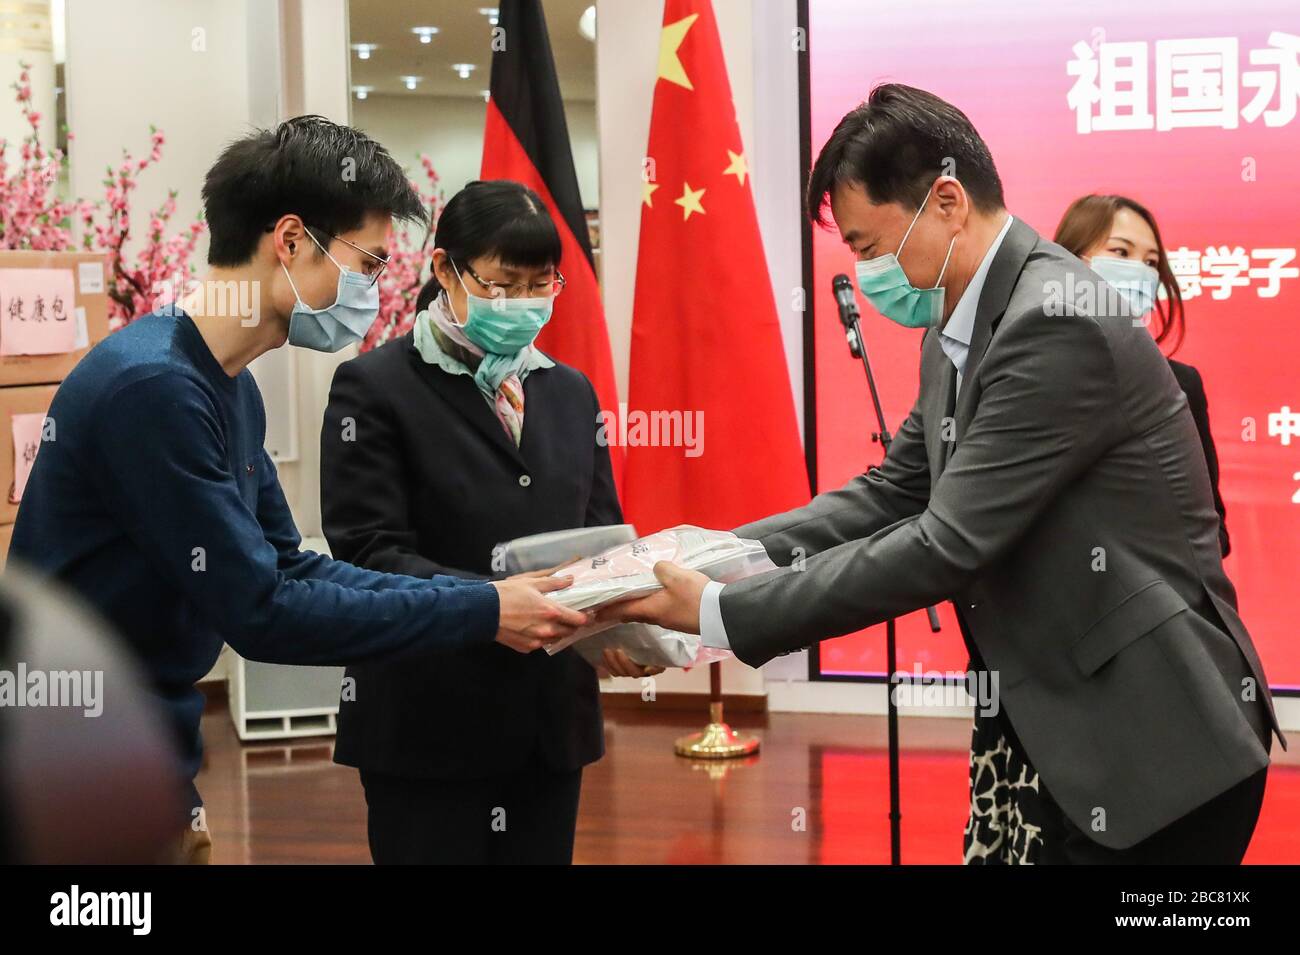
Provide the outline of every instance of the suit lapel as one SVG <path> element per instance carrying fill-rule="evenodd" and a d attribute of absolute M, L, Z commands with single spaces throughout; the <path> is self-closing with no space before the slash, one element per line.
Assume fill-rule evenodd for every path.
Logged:
<path fill-rule="evenodd" d="M 990 267 L 977 305 L 975 322 L 963 376 L 963 386 L 955 411 L 959 437 L 972 416 L 977 388 L 972 386 L 981 361 L 989 345 L 994 328 L 1005 312 L 1011 295 L 1031 251 L 1040 240 L 1038 234 L 1030 227 L 1017 218 L 1012 223 Z"/>
<path fill-rule="evenodd" d="M 944 439 L 944 417 L 952 415 L 955 369 L 940 345 L 937 331 L 931 331 L 923 345 L 922 354 L 923 403 L 922 408 L 927 456 L 929 462 L 932 483 L 937 481 L 945 465 L 948 453 Z"/>
<path fill-rule="evenodd" d="M 942 474 L 952 453 L 955 442 L 955 417 L 957 369 L 944 353 L 943 387 L 940 406 L 943 410 L 940 421 L 939 444 L 939 460 L 938 473 Z"/>
<path fill-rule="evenodd" d="M 482 433 L 486 440 L 522 466 L 524 462 L 520 448 L 516 446 L 470 376 L 466 375 L 452 375 L 424 361 L 411 340 L 408 344 L 408 357 L 415 365 L 420 376 L 455 410 Z M 525 419 L 525 429 L 527 425 L 527 413 Z"/>

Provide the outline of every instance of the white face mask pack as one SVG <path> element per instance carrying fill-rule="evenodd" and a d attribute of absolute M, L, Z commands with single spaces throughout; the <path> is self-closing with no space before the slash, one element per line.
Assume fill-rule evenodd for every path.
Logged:
<path fill-rule="evenodd" d="M 777 568 L 758 541 L 742 539 L 730 532 L 681 525 L 636 540 L 630 524 L 616 527 L 553 532 L 498 545 L 508 569 L 515 571 L 553 566 L 556 553 L 581 553 L 589 542 L 588 555 L 563 566 L 554 574 L 574 577 L 571 587 L 547 595 L 564 606 L 587 611 L 663 589 L 653 572 L 654 564 L 663 559 L 725 583 Z M 622 649 L 640 664 L 670 667 L 693 666 L 730 656 L 730 652 L 703 647 L 701 637 L 646 624 L 604 624 L 591 624 L 545 647 L 545 653 L 554 655 L 569 646 L 594 665 L 600 665 L 603 649 Z M 611 546 L 606 542 L 610 536 L 619 541 Z"/>
<path fill-rule="evenodd" d="M 669 561 L 682 567 L 702 572 L 714 580 L 748 575 L 742 573 L 754 558 L 766 558 L 766 552 L 758 542 L 744 540 L 727 531 L 708 530 L 688 525 L 680 525 L 634 541 L 609 548 L 592 557 L 575 561 L 556 571 L 557 576 L 574 576 L 574 585 L 549 596 L 558 603 L 577 610 L 595 609 L 617 601 L 653 592 L 662 588 L 652 571 L 658 561 Z"/>

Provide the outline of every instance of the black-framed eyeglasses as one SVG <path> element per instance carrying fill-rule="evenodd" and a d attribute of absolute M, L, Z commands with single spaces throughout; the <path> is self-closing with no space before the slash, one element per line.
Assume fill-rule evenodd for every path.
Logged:
<path fill-rule="evenodd" d="M 391 261 L 391 257 L 381 257 L 327 230 L 303 223 L 309 234 L 314 230 L 331 239 L 340 241 L 366 256 L 380 263 L 378 268 L 370 277 L 370 283 L 369 287 L 373 287 Z M 266 226 L 265 232 L 274 232 L 275 223 Z"/>
<path fill-rule="evenodd" d="M 542 283 L 505 283 L 481 278 L 467 262 L 463 269 L 483 288 L 488 292 L 490 297 L 520 298 L 525 297 L 554 297 L 562 291 L 567 282 L 557 268 L 554 278 Z"/>
<path fill-rule="evenodd" d="M 390 263 L 391 257 L 383 257 L 358 246 L 351 242 L 335 234 L 328 232 L 324 233 L 331 238 L 339 241 L 379 263 L 379 266 L 371 277 L 370 287 L 374 285 Z"/>

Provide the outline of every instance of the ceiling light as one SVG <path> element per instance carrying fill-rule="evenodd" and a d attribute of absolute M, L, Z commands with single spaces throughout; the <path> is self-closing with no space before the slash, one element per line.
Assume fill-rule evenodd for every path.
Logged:
<path fill-rule="evenodd" d="M 411 32 L 419 37 L 421 44 L 429 44 L 434 36 L 440 32 L 439 28 L 430 26 L 413 27 Z"/>
<path fill-rule="evenodd" d="M 594 42 L 596 38 L 596 8 L 594 4 L 586 8 L 580 16 L 578 23 L 578 29 L 580 34 L 588 40 Z"/>
<path fill-rule="evenodd" d="M 489 25 L 496 26 L 499 22 L 499 12 L 498 8 L 478 8 L 478 13 L 488 18 Z"/>
<path fill-rule="evenodd" d="M 405 75 L 400 78 L 408 90 L 415 90 L 422 77 L 413 75 Z"/>
<path fill-rule="evenodd" d="M 372 51 L 378 48 L 377 44 L 360 43 L 352 44 L 352 49 L 356 52 L 359 59 L 364 60 L 368 60 Z"/>
<path fill-rule="evenodd" d="M 471 63 L 458 63 L 452 65 L 452 69 L 457 72 L 461 79 L 466 79 L 470 78 L 471 73 L 476 69 L 476 65 Z"/>
<path fill-rule="evenodd" d="M 369 92 L 373 90 L 373 86 L 358 85 L 352 88 L 355 95 L 358 100 L 366 100 Z"/>

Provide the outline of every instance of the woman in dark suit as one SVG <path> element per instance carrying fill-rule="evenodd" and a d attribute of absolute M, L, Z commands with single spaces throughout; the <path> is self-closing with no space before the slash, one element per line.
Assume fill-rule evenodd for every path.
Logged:
<path fill-rule="evenodd" d="M 492 548 L 499 543 L 538 532 L 622 522 L 607 448 L 597 439 L 598 399 L 585 375 L 550 358 L 531 345 L 562 288 L 560 237 L 539 196 L 517 182 L 473 182 L 448 202 L 436 226 L 432 279 L 422 294 L 413 332 L 339 366 L 335 375 L 322 431 L 321 492 L 323 528 L 334 556 L 368 568 L 414 575 L 499 576 Z M 520 655 L 495 644 L 447 655 L 349 667 L 340 710 L 335 760 L 359 768 L 367 802 L 369 843 L 374 862 L 569 863 L 572 856 L 582 768 L 603 755 L 603 728 L 596 672 L 573 651 Z M 611 662 L 623 676 L 644 672 L 625 658 Z"/>
<path fill-rule="evenodd" d="M 1155 340 L 1168 355 L 1175 354 L 1183 339 L 1185 328 L 1181 294 L 1152 212 L 1136 201 L 1120 195 L 1093 195 L 1082 196 L 1070 205 L 1058 226 L 1054 241 L 1086 262 L 1132 301 L 1140 302 L 1135 311 L 1147 318 Z M 1225 558 L 1230 550 L 1225 511 L 1219 487 L 1219 464 L 1209 425 L 1207 399 L 1200 374 L 1193 366 L 1168 358 L 1169 365 L 1188 400 L 1190 410 L 1198 430 L 1209 473 L 1215 506 L 1220 518 L 1220 544 Z M 1157 288 L 1164 290 L 1163 298 L 1158 296 Z"/>

